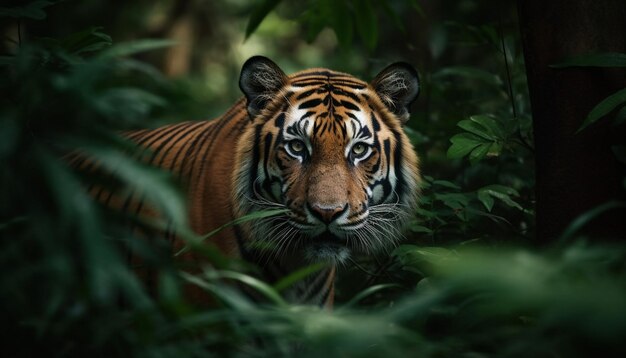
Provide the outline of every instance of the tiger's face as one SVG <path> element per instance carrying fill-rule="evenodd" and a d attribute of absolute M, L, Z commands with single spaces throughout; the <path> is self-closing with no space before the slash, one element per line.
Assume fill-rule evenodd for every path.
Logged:
<path fill-rule="evenodd" d="M 269 258 L 295 254 L 310 262 L 323 261 L 343 262 L 353 252 L 370 252 L 387 248 L 401 236 L 400 230 L 415 209 L 419 178 L 417 157 L 401 126 L 408 118 L 408 107 L 418 94 L 417 73 L 407 64 L 395 64 L 382 71 L 370 85 L 349 75 L 322 69 L 313 69 L 287 76 L 271 61 L 262 57 L 252 57 L 243 67 L 240 85 L 247 98 L 252 125 L 239 142 L 237 157 L 239 170 L 236 177 L 236 203 L 241 214 L 267 208 L 284 208 L 287 212 L 282 216 L 258 221 L 249 227 L 251 247 L 264 247 Z"/>

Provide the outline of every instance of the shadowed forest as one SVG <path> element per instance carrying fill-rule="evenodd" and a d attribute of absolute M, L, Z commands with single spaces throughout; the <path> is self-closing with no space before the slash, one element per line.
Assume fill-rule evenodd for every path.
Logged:
<path fill-rule="evenodd" d="M 626 353 L 626 5 L 623 0 L 591 1 L 483 0 L 260 0 L 50 1 L 4 1 L 0 8 L 0 293 L 4 357 L 278 357 L 625 357 Z M 315 264 L 271 284 L 255 278 L 259 268 L 243 260 L 226 257 L 187 226 L 187 205 L 176 177 L 129 156 L 134 146 L 120 135 L 123 131 L 219 117 L 242 96 L 238 81 L 243 62 L 255 54 L 269 57 L 288 74 L 314 67 L 331 68 L 370 82 L 388 64 L 405 60 L 419 71 L 420 91 L 404 129 L 419 156 L 422 182 L 419 206 L 408 224 L 400 244 L 388 252 L 352 257 L 338 269 L 334 309 L 288 303 L 280 293 L 324 266 Z M 86 191 L 94 185 L 142 192 L 145 201 L 158 210 L 164 218 L 140 218 L 111 209 Z M 158 235 L 147 238 L 128 229 L 129 224 L 156 231 L 164 228 L 164 220 L 175 223 L 186 246 L 212 264 L 190 274 Z M 76 151 L 87 153 L 115 173 L 105 177 L 72 169 L 63 157 Z M 182 293 L 189 284 L 211 295 L 214 308 L 198 308 Z M 128 252 L 138 255 L 157 280 L 147 283 L 129 263 Z M 236 287 L 256 292 L 254 300 Z M 243 219 L 253 221 L 263 216 L 262 212 Z"/>

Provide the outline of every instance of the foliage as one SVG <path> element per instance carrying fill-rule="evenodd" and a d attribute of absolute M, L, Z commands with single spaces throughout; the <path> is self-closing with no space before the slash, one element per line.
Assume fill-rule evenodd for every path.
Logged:
<path fill-rule="evenodd" d="M 385 0 L 380 1 L 364 0 L 341 0 L 337 1 L 323 0 L 311 0 L 298 4 L 299 18 L 307 27 L 307 39 L 312 42 L 326 26 L 332 28 L 342 47 L 350 47 L 353 43 L 354 31 L 355 27 L 360 41 L 371 51 L 377 46 L 379 37 L 378 31 L 379 21 L 377 14 L 382 11 L 391 20 L 398 30 L 404 31 L 404 27 L 398 11 L 392 6 L 393 1 Z M 256 7 L 250 17 L 246 30 L 246 37 L 251 36 L 268 14 L 281 3 L 281 0 L 262 0 Z M 422 12 L 420 5 L 417 1 L 411 0 L 410 3 L 415 12 Z"/>
<path fill-rule="evenodd" d="M 579 132 L 614 111 L 618 110 L 617 114 L 614 119 L 614 124 L 617 125 L 626 121 L 626 88 L 617 91 L 596 105 L 590 112 L 577 132 Z M 563 68 L 574 67 L 626 67 L 626 54 L 620 53 L 602 53 L 598 54 L 589 54 L 567 59 L 561 63 L 550 66 L 559 69 Z"/>
<path fill-rule="evenodd" d="M 117 134 L 129 128 L 150 127 L 196 111 L 197 104 L 187 101 L 199 88 L 180 79 L 167 78 L 141 58 L 146 50 L 165 51 L 175 43 L 158 39 L 117 42 L 97 26 L 64 35 L 45 33 L 18 42 L 11 52 L 0 58 L 0 221 L 0 299 L 6 354 L 11 357 L 52 356 L 391 356 L 484 357 L 625 355 L 626 248 L 591 244 L 580 238 L 579 229 L 598 215 L 624 203 L 609 203 L 575 220 L 557 245 L 540 250 L 527 248 L 533 232 L 533 150 L 524 71 L 517 39 L 500 24 L 472 25 L 452 21 L 440 26 L 427 38 L 435 64 L 421 71 L 424 96 L 407 129 L 422 159 L 424 177 L 420 209 L 408 228 L 407 241 L 388 256 L 356 258 L 341 270 L 337 306 L 332 313 L 315 307 L 288 305 L 279 292 L 320 267 L 309 267 L 271 286 L 249 275 L 254 269 L 220 254 L 186 229 L 184 204 L 174 177 L 145 166 L 130 153 L 134 148 Z M 398 28 L 408 30 L 417 1 L 309 1 L 305 12 L 294 11 L 307 27 L 295 35 L 312 39 L 327 27 L 333 29 L 345 55 L 351 45 L 354 28 L 369 54 L 398 37 L 375 14 L 382 7 Z M 165 214 L 164 221 L 121 216 L 94 201 L 84 188 L 118 186 L 140 191 Z M 175 223 L 194 252 L 205 256 L 215 265 L 192 274 L 180 271 L 165 244 L 152 231 L 170 223 Z M 88 153 L 113 175 L 92 177 L 72 170 L 64 158 L 78 150 Z M 54 18 L 45 15 L 51 2 L 36 1 L 24 6 L 0 9 L 0 16 L 28 21 Z M 201 288 L 215 298 L 216 306 L 210 310 L 189 306 L 182 292 L 185 284 Z M 241 17 L 249 21 L 247 36 L 253 33 L 280 1 L 266 1 Z M 153 271 L 157 283 L 149 284 L 127 265 L 125 254 L 129 250 L 141 257 L 145 269 Z M 263 299 L 255 303 L 232 286 L 233 281 L 258 292 Z M 127 231 L 129 222 L 144 228 L 148 237 L 139 237 Z M 432 15 L 418 5 L 423 21 Z M 354 71 L 364 73 L 368 70 L 357 66 Z"/>

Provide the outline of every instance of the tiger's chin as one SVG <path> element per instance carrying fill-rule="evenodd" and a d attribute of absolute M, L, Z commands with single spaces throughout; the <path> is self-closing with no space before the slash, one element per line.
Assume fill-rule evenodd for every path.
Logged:
<path fill-rule="evenodd" d="M 325 262 L 335 264 L 343 264 L 350 256 L 351 252 L 350 248 L 346 246 L 345 239 L 338 238 L 331 234 L 326 234 L 311 238 L 311 242 L 303 248 L 305 259 L 310 263 Z"/>

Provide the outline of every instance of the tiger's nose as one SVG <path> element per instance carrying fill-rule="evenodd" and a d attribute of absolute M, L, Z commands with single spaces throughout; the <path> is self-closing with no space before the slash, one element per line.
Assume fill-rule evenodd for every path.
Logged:
<path fill-rule="evenodd" d="M 319 219 L 324 223 L 328 224 L 335 220 L 345 212 L 348 207 L 347 203 L 344 205 L 333 205 L 307 204 L 308 208 L 312 215 Z"/>

